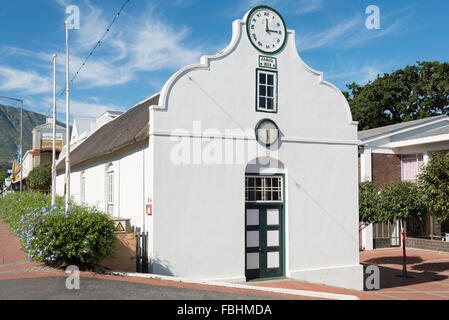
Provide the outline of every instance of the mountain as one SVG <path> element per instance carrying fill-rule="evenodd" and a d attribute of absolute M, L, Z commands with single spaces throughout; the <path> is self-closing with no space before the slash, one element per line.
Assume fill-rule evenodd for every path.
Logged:
<path fill-rule="evenodd" d="M 4 171 L 11 168 L 11 163 L 16 157 L 18 145 L 20 144 L 20 108 L 17 108 L 0 104 L 0 171 Z M 35 112 L 23 109 L 23 154 L 32 148 L 32 130 L 33 128 L 46 122 L 46 116 Z M 63 124 L 58 122 L 59 125 L 66 126 Z"/>

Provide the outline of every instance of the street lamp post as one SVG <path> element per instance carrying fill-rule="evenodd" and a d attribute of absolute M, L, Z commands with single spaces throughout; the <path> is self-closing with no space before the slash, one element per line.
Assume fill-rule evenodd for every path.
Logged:
<path fill-rule="evenodd" d="M 22 192 L 23 169 L 23 143 L 23 99 L 14 98 L 6 96 L 0 96 L 0 98 L 10 99 L 15 101 L 19 101 L 21 103 L 20 116 L 20 192 Z"/>

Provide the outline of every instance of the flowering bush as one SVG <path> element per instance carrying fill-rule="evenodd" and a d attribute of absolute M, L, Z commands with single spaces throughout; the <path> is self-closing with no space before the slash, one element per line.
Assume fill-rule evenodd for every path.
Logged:
<path fill-rule="evenodd" d="M 114 226 L 112 221 L 103 213 L 94 208 L 71 204 L 66 214 L 63 198 L 57 198 L 54 208 L 50 203 L 50 196 L 37 193 L 23 193 L 19 194 L 11 194 L 0 200 L 0 218 L 8 224 L 12 232 L 20 238 L 23 247 L 33 261 L 42 262 L 53 265 L 66 265 L 73 264 L 82 267 L 93 266 L 107 256 L 111 255 L 113 243 L 115 239 L 113 235 Z"/>

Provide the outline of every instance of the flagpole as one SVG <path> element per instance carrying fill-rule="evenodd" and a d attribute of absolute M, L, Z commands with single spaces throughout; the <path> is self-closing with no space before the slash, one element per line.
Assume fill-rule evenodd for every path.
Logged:
<path fill-rule="evenodd" d="M 21 100 L 21 107 L 20 116 L 21 114 L 20 123 L 20 193 L 22 192 L 22 188 L 23 172 L 23 158 L 22 160 L 23 152 L 23 100 Z"/>
<path fill-rule="evenodd" d="M 68 29 L 69 23 L 66 19 L 65 23 L 66 31 L 66 201 L 65 206 L 67 213 L 70 199 L 70 139 L 69 132 L 70 125 L 69 116 L 70 108 L 70 104 L 69 73 L 69 48 L 68 35 L 69 37 Z"/>
<path fill-rule="evenodd" d="M 55 204 L 56 182 L 56 169 L 55 165 L 56 157 L 55 145 L 56 135 L 56 54 L 53 54 L 53 109 L 53 135 L 52 156 L 52 188 L 51 193 L 52 191 L 51 205 L 54 206 Z"/>

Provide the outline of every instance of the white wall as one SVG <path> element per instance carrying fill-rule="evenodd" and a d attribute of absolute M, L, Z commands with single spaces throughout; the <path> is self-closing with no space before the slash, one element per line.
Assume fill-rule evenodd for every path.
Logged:
<path fill-rule="evenodd" d="M 71 197 L 78 203 L 80 203 L 81 182 L 80 177 L 81 172 L 84 171 L 85 181 L 85 203 L 90 206 L 95 206 L 105 213 L 107 209 L 106 194 L 106 169 L 109 164 L 113 164 L 114 172 L 115 191 L 114 200 L 114 216 L 127 218 L 131 218 L 131 225 L 142 228 L 144 227 L 148 230 L 149 224 L 147 220 L 144 216 L 144 206 L 145 202 L 144 191 L 144 183 L 148 184 L 148 176 L 143 175 L 143 166 L 149 164 L 144 162 L 143 153 L 148 153 L 148 142 L 132 145 L 121 151 L 103 158 L 93 160 L 77 166 L 71 169 Z M 64 178 L 65 172 L 61 172 L 57 178 L 57 192 L 60 196 L 64 194 Z"/>

